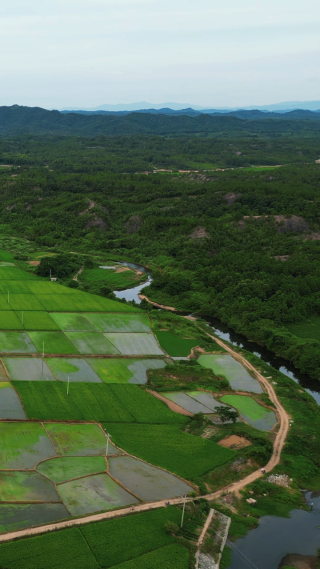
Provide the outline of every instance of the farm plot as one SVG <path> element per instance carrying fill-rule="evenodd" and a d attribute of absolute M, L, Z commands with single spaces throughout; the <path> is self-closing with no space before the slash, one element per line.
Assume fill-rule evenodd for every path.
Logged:
<path fill-rule="evenodd" d="M 41 311 L 43 310 L 42 306 L 39 301 L 34 295 L 30 294 L 9 294 L 9 304 L 12 310 L 27 311 Z"/>
<path fill-rule="evenodd" d="M 16 281 L 35 280 L 39 279 L 40 281 L 39 277 L 38 277 L 33 274 L 15 267 L 0 267 L 0 280 L 6 280 L 10 281 L 11 280 Z"/>
<path fill-rule="evenodd" d="M 0 419 L 26 419 L 26 416 L 19 398 L 16 392 L 12 386 L 10 382 L 0 382 Z"/>
<path fill-rule="evenodd" d="M 40 358 L 6 357 L 2 359 L 10 376 L 11 380 L 24 381 L 56 381 L 46 362 Z"/>
<path fill-rule="evenodd" d="M 221 398 L 223 402 L 236 408 L 241 414 L 245 422 L 250 424 L 259 430 L 268 431 L 273 428 L 277 421 L 276 416 L 274 412 L 257 403 L 255 400 L 248 396 L 238 395 L 227 395 Z"/>
<path fill-rule="evenodd" d="M 91 312 L 140 312 L 140 309 L 134 307 L 129 305 L 87 293 L 74 291 L 73 294 L 52 294 L 50 295 L 42 294 L 38 296 L 44 309 L 50 311 L 58 311 L 73 312 L 77 311 L 82 312 L 86 311 Z"/>
<path fill-rule="evenodd" d="M 163 352 L 158 345 L 153 334 L 141 333 L 104 333 L 103 335 L 118 349 L 121 354 L 126 355 L 164 355 Z"/>
<path fill-rule="evenodd" d="M 3 330 L 20 330 L 24 329 L 24 327 L 19 319 L 13 311 L 0 311 L 0 329 Z"/>
<path fill-rule="evenodd" d="M 170 356 L 175 357 L 186 357 L 190 354 L 192 349 L 198 345 L 199 341 L 196 339 L 187 339 L 181 338 L 172 333 L 168 331 L 154 331 L 160 345 Z"/>
<path fill-rule="evenodd" d="M 99 332 L 64 332 L 67 337 L 81 354 L 119 354 L 119 350 L 115 348 L 115 346 Z"/>
<path fill-rule="evenodd" d="M 70 384 L 69 396 L 64 384 L 57 382 L 20 382 L 13 382 L 23 403 L 28 418 L 42 420 L 67 420 L 104 421 L 129 423 L 134 422 L 163 424 L 168 423 L 186 423 L 186 418 L 173 412 L 162 402 L 142 390 L 136 385 L 130 385 L 95 383 L 78 383 Z"/>
<path fill-rule="evenodd" d="M 189 565 L 189 552 L 187 548 L 181 545 L 173 544 L 162 548 L 152 551 L 134 559 L 116 566 L 114 566 L 114 569 L 150 569 L 148 568 L 157 569 L 188 569 Z"/>
<path fill-rule="evenodd" d="M 223 375 L 229 382 L 232 388 L 235 390 L 249 391 L 255 393 L 262 393 L 263 391 L 258 381 L 252 377 L 244 367 L 230 355 L 216 355 L 212 354 L 210 355 L 200 355 L 198 362 L 204 367 L 211 369 L 217 375 Z"/>
<path fill-rule="evenodd" d="M 37 350 L 27 333 L 23 332 L 22 333 L 13 331 L 5 332 L 0 331 L 0 349 L 2 353 L 36 353 Z"/>
<path fill-rule="evenodd" d="M 61 457 L 50 459 L 40 463 L 37 467 L 37 471 L 45 476 L 55 483 L 65 482 L 76 478 L 88 476 L 94 474 L 101 473 L 106 471 L 106 464 L 105 459 L 101 456 L 97 457 Z"/>
<path fill-rule="evenodd" d="M 50 314 L 42 310 L 43 311 L 26 311 L 24 312 L 20 311 L 15 313 L 21 323 L 23 322 L 22 329 L 23 327 L 27 330 L 45 330 L 49 331 L 54 330 L 60 330 L 59 326 L 56 323 L 52 318 Z"/>
<path fill-rule="evenodd" d="M 70 382 L 88 382 L 101 383 L 101 379 L 84 359 L 76 358 L 48 358 L 47 362 L 55 377 L 60 381 L 67 382 L 69 377 Z"/>
<path fill-rule="evenodd" d="M 103 314 L 99 313 L 87 313 L 83 315 L 94 324 L 96 328 L 102 332 L 144 332 L 146 333 L 150 332 L 150 322 L 147 314 L 113 314 L 107 313 Z"/>
<path fill-rule="evenodd" d="M 159 551 L 159 549 L 169 544 L 174 543 L 175 539 L 173 536 L 165 531 L 165 525 L 168 520 L 178 525 L 181 519 L 181 510 L 172 506 L 167 508 L 160 508 L 153 511 L 149 511 L 128 516 L 92 524 L 81 527 L 81 532 L 95 555 L 100 565 L 106 569 L 127 561 L 131 559 L 135 559 L 148 552 L 154 550 Z M 123 547 L 123 536 L 125 536 L 126 547 Z M 0 557 L 2 554 L 2 547 L 0 544 Z M 153 563 L 149 567 L 154 567 Z"/>
<path fill-rule="evenodd" d="M 68 567 L 68 569 L 99 569 L 100 565 L 97 562 L 79 528 L 73 528 L 37 536 L 1 544 L 0 547 L 0 553 L 1 563 L 8 569 L 39 569 L 43 568 L 50 569 L 57 569 L 57 567 Z M 35 511 L 31 511 L 25 510 L 25 514 L 30 516 L 36 518 Z M 42 523 L 53 521 L 60 518 L 58 516 L 53 518 L 37 522 Z M 70 516 L 62 505 L 61 506 L 65 511 L 65 515 L 60 516 L 66 518 Z M 56 504 L 53 508 L 57 508 Z"/>
<path fill-rule="evenodd" d="M 44 294 L 48 295 L 55 294 L 74 294 L 74 289 L 60 285 L 56 283 L 45 281 L 40 281 L 35 282 L 31 282 L 25 283 L 31 293 L 36 295 L 36 296 Z"/>
<path fill-rule="evenodd" d="M 60 499 L 52 482 L 37 472 L 31 472 L 11 471 L 9 472 L 0 472 L 0 500 L 4 502 L 59 502 Z"/>
<path fill-rule="evenodd" d="M 57 489 L 64 503 L 72 515 L 83 515 L 99 511 L 103 511 L 119 507 L 123 507 L 139 503 L 137 499 L 121 487 L 111 478 L 106 473 L 102 473 L 59 484 Z"/>
<path fill-rule="evenodd" d="M 105 383 L 121 383 L 126 384 L 128 383 L 143 384 L 147 383 L 147 370 L 164 368 L 166 365 L 165 361 L 161 359 L 131 359 L 127 358 L 119 359 L 115 358 L 109 359 L 100 359 L 92 358 L 89 362 L 91 366 Z"/>
<path fill-rule="evenodd" d="M 127 489 L 146 501 L 153 501 L 176 497 L 188 493 L 194 488 L 172 474 L 151 465 L 129 456 L 120 456 L 109 459 L 109 466 L 111 475 L 123 484 Z"/>
<path fill-rule="evenodd" d="M 12 311 L 12 307 L 11 306 L 8 302 L 8 293 L 6 294 L 0 294 L 0 311 Z M 0 282 L 1 284 L 1 280 Z"/>
<path fill-rule="evenodd" d="M 6 295 L 8 295 L 8 291 L 11 295 L 11 293 L 18 294 L 30 294 L 30 291 L 28 286 L 28 282 L 22 281 L 6 281 L 2 280 L 1 282 L 0 280 L 0 292 Z"/>
<path fill-rule="evenodd" d="M 221 402 L 217 400 L 209 393 L 201 391 L 192 391 L 187 393 L 189 397 L 199 402 L 207 407 L 212 411 L 216 411 L 215 410 L 217 406 L 221 406 Z"/>
<path fill-rule="evenodd" d="M 149 462 L 154 465 L 164 468 L 189 480 L 193 480 L 206 472 L 224 464 L 236 456 L 235 451 L 224 448 L 212 441 L 183 432 L 177 425 L 136 425 L 112 424 L 104 425 L 113 438 L 113 442 L 131 454 Z"/>
<path fill-rule="evenodd" d="M 51 313 L 50 315 L 62 331 L 90 331 L 97 332 L 98 328 L 83 315 L 78 313 Z"/>
<path fill-rule="evenodd" d="M 55 331 L 31 331 L 27 333 L 39 352 L 43 352 L 49 354 L 77 354 L 79 353 L 77 349 L 68 339 L 63 332 Z"/>
<path fill-rule="evenodd" d="M 0 422 L 0 438 L 1 442 L 0 461 L 0 469 L 32 469 L 41 461 L 55 456 L 56 453 L 45 431 L 41 425 L 37 423 L 28 423 Z"/>
<path fill-rule="evenodd" d="M 196 400 L 190 397 L 188 393 L 180 392 L 160 392 L 164 397 L 180 406 L 184 409 L 194 414 L 198 413 L 202 413 L 206 414 L 212 412 L 212 410 L 199 401 Z"/>
<path fill-rule="evenodd" d="M 53 522 L 59 520 L 70 518 L 70 514 L 62 503 L 52 503 L 47 504 L 43 503 L 39 504 L 0 504 L 0 532 L 5 532 L 18 530 L 30 527 Z M 21 568 L 21 562 L 18 558 L 18 563 L 11 566 L 15 569 Z M 25 569 L 28 565 L 24 555 L 23 560 L 23 568 Z M 34 566 L 30 566 L 30 568 L 34 569 Z M 78 565 L 73 568 L 78 569 Z M 45 555 L 49 555 L 47 551 Z M 0 562 L 3 562 L 2 557 Z M 47 569 L 47 564 L 45 566 Z M 82 568 L 87 569 L 87 567 Z"/>
<path fill-rule="evenodd" d="M 99 426 L 95 424 L 82 424 L 50 423 L 45 423 L 45 428 L 55 448 L 57 455 L 82 456 L 102 456 L 106 454 L 106 449 L 107 441 L 103 432 Z M 109 442 L 108 455 L 115 455 L 120 452 Z"/>

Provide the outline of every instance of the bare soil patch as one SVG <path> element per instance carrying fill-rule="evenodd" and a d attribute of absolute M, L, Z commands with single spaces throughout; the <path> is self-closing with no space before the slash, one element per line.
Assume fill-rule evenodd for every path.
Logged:
<path fill-rule="evenodd" d="M 243 437 L 242 437 L 235 435 L 231 435 L 219 441 L 218 444 L 226 448 L 237 449 L 243 448 L 251 445 L 252 443 Z"/>
<path fill-rule="evenodd" d="M 38 266 L 40 263 L 40 261 L 28 261 L 27 263 L 33 266 Z"/>
<path fill-rule="evenodd" d="M 197 227 L 192 233 L 190 237 L 193 239 L 196 239 L 209 238 L 209 236 L 204 227 Z"/>

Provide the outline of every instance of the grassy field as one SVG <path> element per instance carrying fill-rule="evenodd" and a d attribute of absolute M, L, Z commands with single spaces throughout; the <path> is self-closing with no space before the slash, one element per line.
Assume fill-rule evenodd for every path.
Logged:
<path fill-rule="evenodd" d="M 3 330 L 20 330 L 24 329 L 24 327 L 17 315 L 12 311 L 0 311 L 0 329 Z"/>
<path fill-rule="evenodd" d="M 191 480 L 195 479 L 210 470 L 225 463 L 237 455 L 234 451 L 224 448 L 209 440 L 188 434 L 182 431 L 179 426 L 165 425 L 139 425 L 105 424 L 105 428 L 110 432 L 113 438 L 113 442 L 131 454 L 185 478 Z"/>
<path fill-rule="evenodd" d="M 1 422 L 0 427 L 1 450 L 0 459 L 0 469 L 32 469 L 42 460 L 55 456 L 55 451 L 49 439 L 42 426 L 37 423 L 29 423 Z"/>
<path fill-rule="evenodd" d="M 0 331 L 0 351 L 4 353 L 36 353 L 37 349 L 26 332 L 20 332 L 10 331 L 6 332 Z"/>
<path fill-rule="evenodd" d="M 135 385 L 84 383 L 71 383 L 68 396 L 66 385 L 58 382 L 20 382 L 13 383 L 21 399 L 28 418 L 40 420 L 71 420 L 102 421 L 130 423 L 134 422 L 167 424 L 165 423 L 186 423 L 186 418 L 169 410 L 166 405 L 151 395 L 145 392 Z"/>
<path fill-rule="evenodd" d="M 188 569 L 189 565 L 189 552 L 183 545 L 174 544 L 143 555 L 131 561 L 115 566 L 114 569 L 150 569 L 152 566 L 152 569 Z"/>
<path fill-rule="evenodd" d="M 105 454 L 106 448 L 106 438 L 101 428 L 96 424 L 79 424 L 57 423 L 45 423 L 45 429 L 56 451 L 56 454 L 61 456 L 100 456 Z"/>
<path fill-rule="evenodd" d="M 191 352 L 192 348 L 198 345 L 198 339 L 187 339 L 181 338 L 172 333 L 168 331 L 159 331 L 155 330 L 154 332 L 158 340 L 160 345 L 170 356 L 175 357 L 187 357 Z"/>
<path fill-rule="evenodd" d="M 308 339 L 313 339 L 320 340 L 320 317 L 314 316 L 303 322 L 299 323 L 289 324 L 285 327 L 293 334 L 301 338 Z"/>
<path fill-rule="evenodd" d="M 161 561 L 160 569 L 188 569 L 189 551 L 180 546 L 178 551 L 173 537 L 165 532 L 164 526 L 168 520 L 178 524 L 181 517 L 181 511 L 177 508 L 170 507 L 114 520 L 92 524 L 78 528 L 73 528 L 7 543 L 0 544 L 0 553 L 1 565 L 7 569 L 57 569 L 62 566 L 71 569 L 96 569 L 116 567 L 127 562 L 136 564 L 135 568 L 148 569 L 157 567 L 157 559 Z M 153 557 L 149 558 L 148 565 L 145 565 L 146 555 L 150 552 Z M 124 535 L 127 547 L 123 547 Z"/>

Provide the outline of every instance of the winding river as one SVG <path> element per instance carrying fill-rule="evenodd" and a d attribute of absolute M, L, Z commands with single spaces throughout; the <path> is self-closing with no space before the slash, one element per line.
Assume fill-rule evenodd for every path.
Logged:
<path fill-rule="evenodd" d="M 306 500 L 310 503 L 314 503 L 312 512 L 296 509 L 291 511 L 290 518 L 283 518 L 272 516 L 264 516 L 260 518 L 258 527 L 248 532 L 246 536 L 237 540 L 231 544 L 232 550 L 232 561 L 227 569 L 278 569 L 280 562 L 287 554 L 294 553 L 302 555 L 315 555 L 320 545 L 320 493 L 314 493 L 306 492 Z M 272 352 L 241 335 L 237 333 L 217 319 L 201 316 L 213 330 L 217 336 L 233 345 L 251 352 L 273 367 L 297 382 L 320 404 L 320 382 L 313 380 L 308 376 L 300 373 L 293 364 L 282 358 L 275 356 Z M 114 291 L 116 296 L 128 300 L 135 300 L 139 305 L 141 301 L 138 295 L 142 289 L 151 284 L 152 280 L 151 273 L 146 268 L 136 264 L 121 262 L 125 266 L 145 272 L 148 276 L 148 280 L 143 284 L 133 288 L 122 291 Z"/>

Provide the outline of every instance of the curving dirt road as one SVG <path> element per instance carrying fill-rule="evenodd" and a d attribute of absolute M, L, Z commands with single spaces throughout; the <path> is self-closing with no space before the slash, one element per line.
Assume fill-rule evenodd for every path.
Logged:
<path fill-rule="evenodd" d="M 208 334 L 208 335 L 227 351 L 245 367 L 253 372 L 259 382 L 262 384 L 270 399 L 276 405 L 276 412 L 279 424 L 279 428 L 274 442 L 272 455 L 265 468 L 268 473 L 280 462 L 281 452 L 285 442 L 289 427 L 289 417 L 279 401 L 273 388 L 266 379 L 249 361 L 218 338 Z M 120 517 L 137 512 L 141 512 L 155 509 L 166 506 L 166 500 L 156 502 L 137 505 L 134 509 L 130 508 L 97 514 L 36 527 L 7 533 L 0 535 L 0 543 L 14 539 L 37 535 L 42 533 L 98 521 Z M 223 494 L 230 492 L 238 493 L 243 488 L 250 483 L 263 476 L 260 468 L 243 479 L 228 485 L 215 492 L 201 497 L 211 501 L 217 499 Z M 184 503 L 185 497 L 170 499 L 171 505 Z M 194 498 L 187 498 L 186 501 L 192 501 Z"/>

